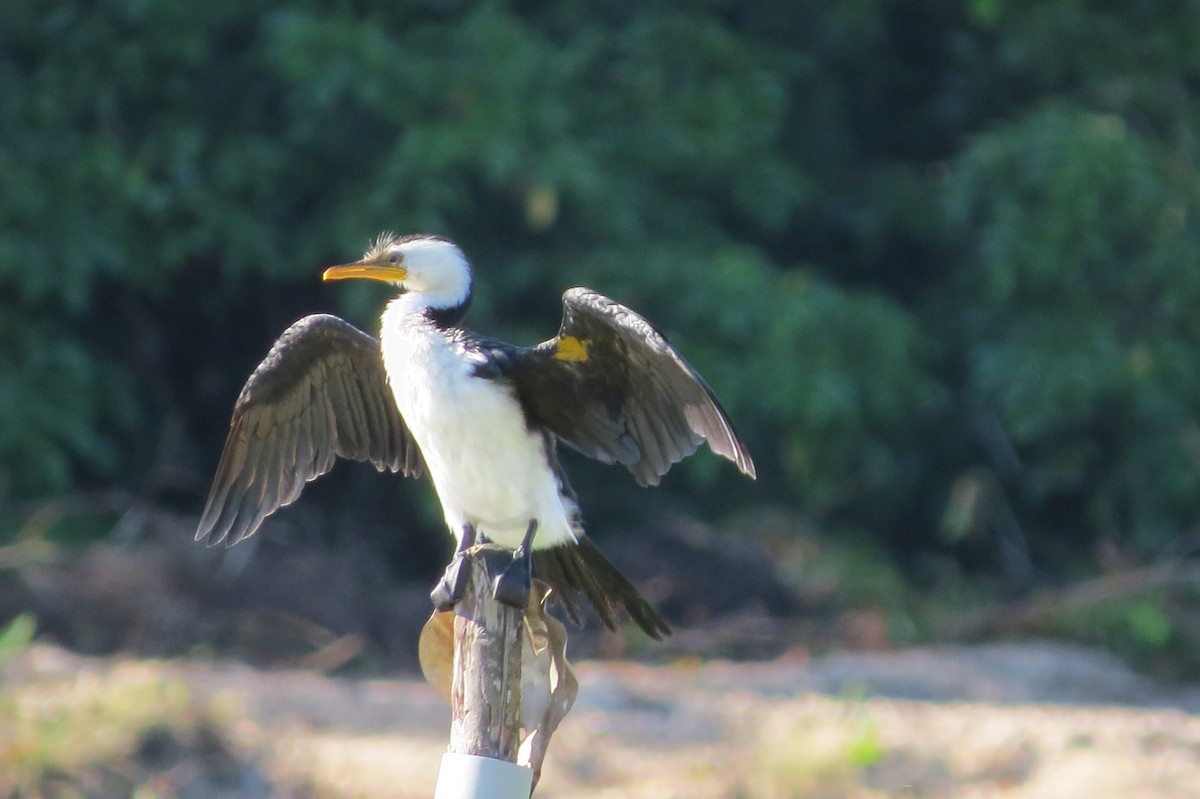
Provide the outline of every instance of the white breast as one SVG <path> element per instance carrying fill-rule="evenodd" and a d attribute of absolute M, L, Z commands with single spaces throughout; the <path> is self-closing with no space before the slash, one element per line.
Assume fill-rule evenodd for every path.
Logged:
<path fill-rule="evenodd" d="M 474 377 L 473 368 L 436 328 L 414 316 L 401 296 L 384 313 L 381 340 L 385 364 L 397 406 L 422 453 L 429 474 L 437 491 L 447 524 L 457 537 L 464 523 L 473 524 L 480 533 L 507 547 L 518 546 L 531 519 L 539 520 L 536 549 L 574 540 L 569 520 L 574 509 L 566 507 L 553 473 L 549 470 L 542 436 L 529 433 L 520 405 L 506 383 Z"/>

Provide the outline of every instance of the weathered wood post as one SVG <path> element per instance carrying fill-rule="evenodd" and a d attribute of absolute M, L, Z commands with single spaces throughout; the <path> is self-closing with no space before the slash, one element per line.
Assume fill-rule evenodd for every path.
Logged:
<path fill-rule="evenodd" d="M 451 687 L 452 718 L 450 744 L 441 764 L 434 799 L 529 799 L 534 771 L 516 763 L 521 739 L 521 674 L 525 611 L 501 603 L 492 597 L 492 582 L 512 562 L 512 552 L 494 544 L 474 546 L 466 555 L 468 575 L 465 597 L 455 606 L 454 631 L 454 660 Z"/>

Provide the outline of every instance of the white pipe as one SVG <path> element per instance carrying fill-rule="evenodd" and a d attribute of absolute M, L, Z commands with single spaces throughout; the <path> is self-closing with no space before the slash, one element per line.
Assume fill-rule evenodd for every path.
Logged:
<path fill-rule="evenodd" d="M 530 799 L 533 772 L 530 768 L 502 760 L 472 755 L 446 752 L 442 757 L 434 799 Z"/>

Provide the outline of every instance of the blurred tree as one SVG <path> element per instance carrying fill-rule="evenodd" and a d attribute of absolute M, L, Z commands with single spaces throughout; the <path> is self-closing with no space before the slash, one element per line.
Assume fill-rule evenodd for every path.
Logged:
<path fill-rule="evenodd" d="M 1016 480 L 1027 509 L 1060 536 L 1072 529 L 1116 537 L 1135 536 L 1144 544 L 1165 545 L 1194 523 L 1200 510 L 1200 427 L 1200 375 L 1194 365 L 1200 346 L 1200 323 L 1193 311 L 1200 299 L 1200 184 L 1194 171 L 1129 129 L 1119 117 L 1052 105 L 974 141 L 956 161 L 945 194 L 949 218 L 965 244 L 960 270 L 953 281 L 954 331 L 965 368 L 964 392 L 995 413 L 1021 462 Z M 1056 504 L 1061 513 L 1037 515 Z"/>
<path fill-rule="evenodd" d="M 461 242 L 476 263 L 481 291 L 472 324 L 526 342 L 551 334 L 565 285 L 589 284 L 643 310 L 683 347 L 728 405 L 763 468 L 753 497 L 795 504 L 826 527 L 853 526 L 913 547 L 939 546 L 935 528 L 956 477 L 985 465 L 999 472 L 1021 522 L 1052 542 L 1127 535 L 1158 547 L 1195 523 L 1197 383 L 1188 367 L 1198 332 L 1187 312 L 1197 293 L 1194 110 L 1200 13 L 1193 5 L 943 2 L 641 4 L 620 9 L 583 3 L 486 2 L 83 0 L 50 4 L 12 0 L 0 27 L 0 471 L 19 498 L 111 483 L 142 485 L 153 464 L 184 467 L 188 507 L 198 507 L 239 385 L 286 323 L 311 310 L 335 310 L 372 329 L 381 296 L 362 286 L 330 291 L 316 281 L 321 266 L 350 257 L 382 228 L 443 233 Z M 712 511 L 729 495 L 707 491 L 719 474 L 713 461 L 693 458 L 669 486 Z M 632 491 L 625 476 L 611 469 L 604 490 Z"/>

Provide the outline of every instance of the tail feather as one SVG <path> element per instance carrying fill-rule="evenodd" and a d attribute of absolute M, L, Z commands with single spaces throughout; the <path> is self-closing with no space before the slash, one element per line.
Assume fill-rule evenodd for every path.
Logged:
<path fill-rule="evenodd" d="M 616 630 L 618 609 L 622 606 L 635 623 L 650 637 L 659 640 L 671 633 L 670 628 L 654 608 L 639 594 L 637 590 L 604 556 L 586 536 L 579 536 L 576 542 L 533 551 L 534 574 L 553 587 L 572 621 L 579 625 L 580 614 L 574 598 L 576 593 L 582 591 L 587 597 L 602 622 L 611 630 Z"/>

